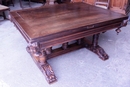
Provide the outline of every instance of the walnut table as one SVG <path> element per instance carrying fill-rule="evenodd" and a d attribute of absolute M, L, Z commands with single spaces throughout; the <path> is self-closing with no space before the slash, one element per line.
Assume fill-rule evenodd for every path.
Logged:
<path fill-rule="evenodd" d="M 54 72 L 51 67 L 48 63 L 47 60 L 54 57 L 80 48 L 85 47 L 95 53 L 103 60 L 109 59 L 108 58 L 108 56 L 103 49 L 103 48 L 98 45 L 98 40 L 100 33 L 104 32 L 108 30 L 116 28 L 116 31 L 119 32 L 121 27 L 126 25 L 128 21 L 126 21 L 128 17 L 125 15 L 113 12 L 112 11 L 100 8 L 80 2 L 76 2 L 78 3 L 71 3 L 56 5 L 44 6 L 36 8 L 21 10 L 14 11 L 10 12 L 11 19 L 10 19 L 16 26 L 20 32 L 26 40 L 28 44 L 27 49 L 26 47 L 27 50 L 31 55 L 37 65 L 44 74 L 49 84 L 50 83 L 54 82 L 57 80 L 55 75 Z M 56 49 L 54 49 L 51 47 L 62 44 L 62 46 Z M 88 41 L 86 37 L 88 37 L 89 36 L 93 36 L 92 41 Z M 75 41 L 75 43 L 71 44 L 68 42 L 72 42 L 70 41 Z"/>

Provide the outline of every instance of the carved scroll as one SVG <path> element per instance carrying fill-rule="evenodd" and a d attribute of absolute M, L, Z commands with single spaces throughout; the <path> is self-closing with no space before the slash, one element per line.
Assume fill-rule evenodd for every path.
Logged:
<path fill-rule="evenodd" d="M 56 77 L 51 67 L 48 63 L 47 60 L 47 56 L 46 55 L 51 53 L 52 48 L 48 48 L 44 49 L 45 50 L 40 49 L 40 45 L 37 43 L 30 43 L 32 44 L 28 44 L 30 45 L 26 48 L 29 53 L 34 57 L 34 60 L 38 66 L 44 74 L 46 79 L 49 84 L 53 82 L 57 81 Z"/>
<path fill-rule="evenodd" d="M 115 30 L 117 32 L 117 36 L 121 31 L 121 29 L 119 28 L 126 26 L 128 21 L 129 20 L 124 20 L 119 27 Z"/>

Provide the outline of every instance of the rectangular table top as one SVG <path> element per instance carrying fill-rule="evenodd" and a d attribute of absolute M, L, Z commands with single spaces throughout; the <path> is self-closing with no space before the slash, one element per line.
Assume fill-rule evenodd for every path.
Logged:
<path fill-rule="evenodd" d="M 61 32 L 65 32 L 77 29 L 80 29 L 85 27 L 87 31 L 88 30 L 99 26 L 103 26 L 115 23 L 121 21 L 122 21 L 125 19 L 127 19 L 127 16 L 122 14 L 116 13 L 112 11 L 100 8 L 95 6 L 80 2 L 76 3 L 71 3 L 56 5 L 44 6 L 36 8 L 21 10 L 14 11 L 10 12 L 10 14 L 13 20 L 18 27 L 24 34 L 26 37 L 27 35 L 28 40 L 32 40 L 40 37 L 44 37 L 49 35 L 60 34 Z"/>

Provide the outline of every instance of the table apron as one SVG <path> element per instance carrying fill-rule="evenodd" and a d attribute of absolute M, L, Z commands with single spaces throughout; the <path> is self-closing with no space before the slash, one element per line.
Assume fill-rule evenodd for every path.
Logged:
<path fill-rule="evenodd" d="M 117 22 L 119 23 L 113 23 L 115 24 L 108 25 L 101 27 L 88 30 L 85 31 L 72 34 L 57 38 L 51 40 L 38 42 L 40 44 L 40 48 L 42 49 L 51 47 L 57 45 L 61 44 L 75 40 L 80 39 L 85 37 L 94 35 L 95 34 L 105 32 L 105 31 L 120 27 L 122 22 Z"/>

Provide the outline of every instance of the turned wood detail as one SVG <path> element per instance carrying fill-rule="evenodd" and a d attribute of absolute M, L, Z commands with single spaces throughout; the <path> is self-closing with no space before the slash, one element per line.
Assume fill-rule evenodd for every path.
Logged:
<path fill-rule="evenodd" d="M 46 54 L 51 54 L 52 52 L 52 47 L 47 48 L 45 50 Z"/>
<path fill-rule="evenodd" d="M 96 48 L 98 44 L 98 41 L 100 33 L 93 35 L 92 44 L 94 48 Z"/>
<path fill-rule="evenodd" d="M 119 27 L 115 30 L 117 32 L 117 36 L 121 31 L 121 29 L 119 28 L 126 26 L 128 21 L 129 20 L 124 20 Z"/>
<path fill-rule="evenodd" d="M 48 64 L 47 59 L 47 54 L 50 54 L 52 50 L 51 46 L 50 48 L 47 48 L 43 50 L 40 49 L 40 47 L 39 43 L 35 43 L 37 42 L 29 44 L 28 48 L 27 46 L 27 50 L 32 56 L 33 54 L 34 58 L 35 61 L 38 65 L 41 70 L 45 75 L 45 77 L 49 84 L 54 82 L 58 80 L 57 79 L 50 65 Z"/>
<path fill-rule="evenodd" d="M 42 70 L 41 68 L 42 71 L 45 75 L 47 82 L 50 84 L 56 81 L 57 81 L 57 79 L 54 73 L 54 72 L 49 64 L 47 62 L 43 65 L 41 65 Z"/>
<path fill-rule="evenodd" d="M 78 39 L 77 42 L 78 46 L 79 45 L 82 43 L 81 39 Z"/>
<path fill-rule="evenodd" d="M 68 45 L 68 42 L 65 43 L 64 44 L 63 42 L 62 47 L 64 50 L 67 49 Z"/>
<path fill-rule="evenodd" d="M 39 57 L 37 56 L 42 56 L 42 52 L 40 51 L 40 47 L 39 43 L 35 42 L 36 43 L 29 43 L 29 47 L 32 54 L 34 54 L 34 56 Z"/>

